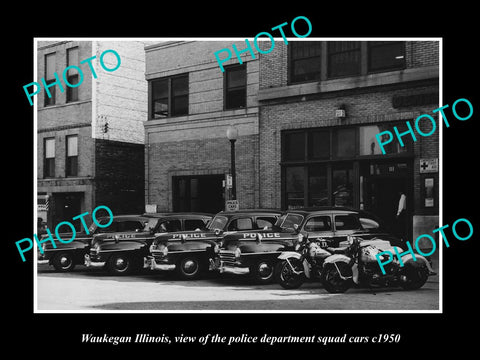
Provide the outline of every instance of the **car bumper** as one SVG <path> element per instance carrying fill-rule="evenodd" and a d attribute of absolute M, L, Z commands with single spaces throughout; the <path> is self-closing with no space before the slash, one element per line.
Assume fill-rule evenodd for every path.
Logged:
<path fill-rule="evenodd" d="M 42 260 L 38 259 L 37 262 L 38 265 L 42 265 L 49 264 L 49 260 L 44 260 L 46 259 Z"/>
<path fill-rule="evenodd" d="M 169 271 L 174 270 L 176 266 L 173 264 L 167 264 L 159 262 L 157 262 L 153 256 L 149 256 L 146 258 L 144 258 L 144 268 L 149 268 L 152 270 L 156 270 Z"/>
<path fill-rule="evenodd" d="M 85 254 L 84 259 L 84 265 L 88 267 L 93 267 L 95 268 L 100 267 L 104 267 L 106 263 L 107 262 L 100 261 L 96 261 L 91 258 L 89 254 Z"/>
<path fill-rule="evenodd" d="M 248 267 L 242 267 L 234 265 L 230 263 L 226 263 L 222 261 L 220 261 L 218 265 L 215 269 L 221 273 L 227 273 L 241 275 L 249 274 L 250 271 Z"/>

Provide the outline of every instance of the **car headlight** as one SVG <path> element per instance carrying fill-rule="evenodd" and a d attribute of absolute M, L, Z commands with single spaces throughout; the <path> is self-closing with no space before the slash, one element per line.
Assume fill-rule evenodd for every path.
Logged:
<path fill-rule="evenodd" d="M 236 259 L 239 259 L 241 256 L 241 250 L 238 246 L 235 250 L 234 254 Z"/>
<path fill-rule="evenodd" d="M 164 246 L 162 250 L 163 254 L 164 257 L 165 255 L 165 258 L 168 254 L 168 247 L 166 246 Z"/>
<path fill-rule="evenodd" d="M 153 243 L 152 243 L 149 249 L 150 252 L 152 252 L 152 251 L 157 249 L 157 244 Z"/>
<path fill-rule="evenodd" d="M 101 248 L 100 244 L 97 242 L 95 242 L 92 247 L 91 250 L 93 252 L 98 254 Z"/>
<path fill-rule="evenodd" d="M 220 248 L 218 244 L 215 244 L 214 248 L 213 249 L 214 253 L 217 254 L 220 252 Z"/>
<path fill-rule="evenodd" d="M 301 233 L 299 233 L 298 236 L 298 242 L 301 243 L 304 241 L 304 235 Z"/>

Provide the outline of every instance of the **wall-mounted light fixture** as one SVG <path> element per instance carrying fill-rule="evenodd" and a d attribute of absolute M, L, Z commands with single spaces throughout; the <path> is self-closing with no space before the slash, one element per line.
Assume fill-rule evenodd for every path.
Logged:
<path fill-rule="evenodd" d="M 338 106 L 336 110 L 335 108 L 335 117 L 338 118 L 342 118 L 342 119 L 346 117 L 346 113 L 345 104 L 342 104 Z"/>

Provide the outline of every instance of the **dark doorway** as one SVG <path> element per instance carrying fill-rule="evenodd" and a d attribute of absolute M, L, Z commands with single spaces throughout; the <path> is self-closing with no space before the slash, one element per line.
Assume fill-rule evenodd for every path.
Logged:
<path fill-rule="evenodd" d="M 77 230 L 81 230 L 83 225 L 77 223 L 76 221 L 72 221 L 72 218 L 81 214 L 81 206 L 83 195 L 83 193 L 53 193 L 54 205 L 54 212 L 52 215 L 52 224 L 56 225 L 57 224 L 63 221 L 67 221 L 77 226 Z"/>
<path fill-rule="evenodd" d="M 172 178 L 173 186 L 173 212 L 199 212 L 216 213 L 224 209 L 224 190 L 222 184 L 225 175 L 199 175 L 197 176 L 175 176 Z"/>
<path fill-rule="evenodd" d="M 371 180 L 370 184 L 371 188 L 372 204 L 371 211 L 375 214 L 382 217 L 388 227 L 393 230 L 396 230 L 397 226 L 396 221 L 396 217 L 400 196 L 400 191 L 404 191 L 405 183 L 404 179 L 398 178 L 376 178 Z"/>
<path fill-rule="evenodd" d="M 363 191 L 360 197 L 361 206 L 366 210 L 370 211 L 381 218 L 389 230 L 406 240 L 410 239 L 411 233 L 411 217 L 413 205 L 413 198 L 411 168 L 410 162 L 373 162 L 361 164 L 361 187 Z M 400 198 L 402 191 L 406 197 L 406 210 L 402 212 L 401 216 L 397 217 L 397 212 L 399 205 Z"/>

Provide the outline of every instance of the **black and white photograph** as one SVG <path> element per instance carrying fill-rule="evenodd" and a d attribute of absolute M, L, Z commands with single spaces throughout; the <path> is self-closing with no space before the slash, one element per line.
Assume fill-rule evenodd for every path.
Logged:
<path fill-rule="evenodd" d="M 476 147 L 478 104 L 473 13 L 460 4 L 448 10 L 393 3 L 379 10 L 341 5 L 309 7 L 293 4 L 277 12 L 221 5 L 217 10 L 187 5 L 182 11 L 138 4 L 128 7 L 114 3 L 105 15 L 93 5 L 89 14 L 57 9 L 18 13 L 24 34 L 6 35 L 11 50 L 4 68 L 8 76 L 7 105 L 13 111 L 5 118 L 4 165 L 4 200 L 7 216 L 4 309 L 16 318 L 4 324 L 7 345 L 19 352 L 28 342 L 39 359 L 56 355 L 100 357 L 108 356 L 227 356 L 231 354 L 261 356 L 348 356 L 384 356 L 395 353 L 421 357 L 440 354 L 451 348 L 473 349 L 477 332 L 466 325 L 475 313 L 478 238 Z"/>
<path fill-rule="evenodd" d="M 37 79 L 44 89 L 37 94 L 37 212 L 41 247 L 38 251 L 36 282 L 38 310 L 98 311 L 103 310 L 207 310 L 318 311 L 341 310 L 441 310 L 439 295 L 441 268 L 437 250 L 438 236 L 409 242 L 416 255 L 406 253 L 393 261 L 386 258 L 407 251 L 408 241 L 439 227 L 439 135 L 434 117 L 414 120 L 439 108 L 441 39 L 323 40 L 267 37 L 264 41 L 228 39 L 213 41 L 193 39 L 133 41 L 127 40 L 37 40 Z M 45 228 L 61 238 L 50 237 Z"/>

